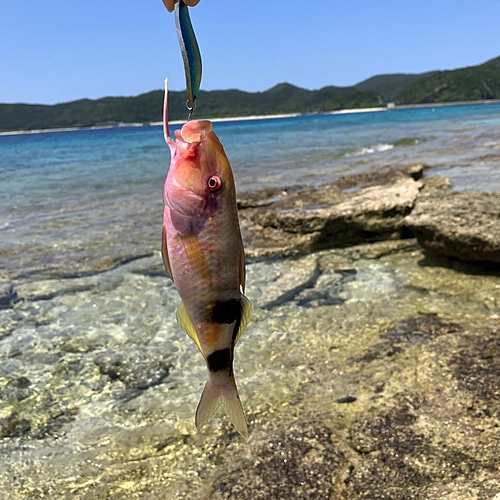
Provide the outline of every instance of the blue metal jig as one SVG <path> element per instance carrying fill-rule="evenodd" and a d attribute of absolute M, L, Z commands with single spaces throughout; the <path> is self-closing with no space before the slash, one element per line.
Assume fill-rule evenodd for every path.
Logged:
<path fill-rule="evenodd" d="M 183 0 L 179 0 L 175 6 L 175 14 L 176 28 L 185 68 L 187 95 L 188 96 L 187 105 L 190 118 L 196 106 L 196 101 L 201 82 L 202 72 L 202 62 L 199 48 L 189 14 L 188 7 L 184 4 Z"/>

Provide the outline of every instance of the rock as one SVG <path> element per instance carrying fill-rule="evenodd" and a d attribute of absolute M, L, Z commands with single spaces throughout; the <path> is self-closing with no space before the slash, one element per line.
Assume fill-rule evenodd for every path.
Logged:
<path fill-rule="evenodd" d="M 325 248 L 340 247 L 361 243 L 389 239 L 397 239 L 407 236 L 408 232 L 404 224 L 404 219 L 411 211 L 423 182 L 414 178 L 420 176 L 425 167 L 421 164 L 403 169 L 384 169 L 380 172 L 342 178 L 335 183 L 318 187 L 272 193 L 265 193 L 267 202 L 260 205 L 247 199 L 241 206 L 250 207 L 240 211 L 242 233 L 247 253 L 250 257 L 260 257 L 272 254 L 289 255 L 295 253 L 303 253 Z"/>
<path fill-rule="evenodd" d="M 168 376 L 170 367 L 161 354 L 160 355 L 149 351 L 138 351 L 125 354 L 113 352 L 106 352 L 97 356 L 94 361 L 99 368 L 101 374 L 106 375 L 112 380 L 119 380 L 124 384 L 127 389 L 135 389 L 144 390 L 148 388 L 159 384 Z"/>
<path fill-rule="evenodd" d="M 13 303 L 17 301 L 18 299 L 17 295 L 14 289 L 13 283 L 9 281 L 0 281 L 0 309 L 4 309 L 12 307 Z"/>
<path fill-rule="evenodd" d="M 313 286 L 320 275 L 320 270 L 315 259 L 311 260 L 307 265 L 299 267 L 295 267 L 281 276 L 267 287 L 257 301 L 257 305 L 263 308 L 270 309 L 292 299 L 303 290 Z"/>
<path fill-rule="evenodd" d="M 19 298 L 30 301 L 45 300 L 49 300 L 59 295 L 70 294 L 74 294 L 81 291 L 90 290 L 96 286 L 97 282 L 96 277 L 88 277 L 86 278 L 41 280 L 30 282 L 26 282 L 19 284 L 16 288 L 16 292 Z"/>
<path fill-rule="evenodd" d="M 345 457 L 332 443 L 331 431 L 323 425 L 315 422 L 301 422 L 277 429 L 269 429 L 266 440 L 251 444 L 251 452 L 249 457 L 236 463 L 217 478 L 213 483 L 209 498 L 216 500 L 235 498 L 243 500 L 264 499 L 316 499 L 339 498 L 338 493 L 344 488 L 339 488 L 332 479 L 334 475 L 342 473 L 345 465 Z"/>
<path fill-rule="evenodd" d="M 422 192 L 417 198 L 414 208 L 410 215 L 406 217 L 405 224 L 413 233 L 422 247 L 440 254 L 468 261 L 487 261 L 500 263 L 500 198 L 497 193 L 471 192 L 464 193 L 452 191 L 447 180 L 440 178 L 429 178 L 425 183 Z"/>
<path fill-rule="evenodd" d="M 342 246 L 377 239 L 390 239 L 395 233 L 399 238 L 404 218 L 411 211 L 420 186 L 419 182 L 412 179 L 402 179 L 390 186 L 373 186 L 360 190 L 349 199 L 340 203 L 324 206 L 305 206 L 266 214 L 256 219 L 259 225 L 275 227 L 288 233 L 315 234 L 314 245 L 325 246 Z"/>
<path fill-rule="evenodd" d="M 3 422 L 0 428 L 0 437 L 16 437 L 24 435 L 28 433 L 31 429 L 32 425 L 30 421 L 24 418 L 20 418 L 17 414 L 13 413 Z"/>

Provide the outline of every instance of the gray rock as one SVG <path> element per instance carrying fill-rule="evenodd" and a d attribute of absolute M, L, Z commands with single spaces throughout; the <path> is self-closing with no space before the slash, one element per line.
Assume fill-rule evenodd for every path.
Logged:
<path fill-rule="evenodd" d="M 249 216 L 251 223 L 244 224 L 244 237 L 251 254 L 262 242 L 262 236 L 255 238 L 255 233 L 262 232 L 266 237 L 267 242 L 274 242 L 274 249 L 281 247 L 283 252 L 290 249 L 291 244 L 298 252 L 334 247 L 339 247 L 356 244 L 362 242 L 389 239 L 399 239 L 405 235 L 404 219 L 412 209 L 422 181 L 416 181 L 410 177 L 398 177 L 393 184 L 381 186 L 377 185 L 364 188 L 352 193 L 342 193 L 334 186 L 327 186 L 317 193 L 308 192 L 308 197 L 304 196 L 293 203 L 280 203 L 254 210 Z M 325 199 L 326 194 L 331 194 L 331 202 Z"/>
<path fill-rule="evenodd" d="M 135 389 L 144 390 L 150 387 L 160 384 L 169 374 L 170 367 L 162 355 L 149 351 L 140 351 L 142 350 L 125 354 L 114 352 L 106 352 L 97 356 L 94 361 L 99 368 L 100 373 L 107 376 L 112 380 L 119 380 L 124 384 L 127 389 Z"/>
<path fill-rule="evenodd" d="M 431 178 L 426 181 L 424 188 L 418 197 L 414 208 L 410 215 L 405 219 L 406 226 L 413 232 L 421 246 L 436 253 L 468 261 L 488 261 L 500 263 L 500 196 L 496 193 L 472 192 L 463 193 L 452 191 L 449 186 L 449 181 L 441 178 Z"/>
<path fill-rule="evenodd" d="M 0 281 L 0 309 L 10 308 L 17 299 L 18 298 L 14 289 L 13 283 L 9 281 Z"/>
<path fill-rule="evenodd" d="M 308 259 L 308 262 L 300 267 L 294 266 L 287 273 L 282 275 L 275 281 L 270 284 L 264 291 L 257 301 L 257 305 L 263 308 L 269 309 L 292 299 L 304 289 L 312 287 L 320 276 L 321 272 L 317 264 L 317 259 Z"/>

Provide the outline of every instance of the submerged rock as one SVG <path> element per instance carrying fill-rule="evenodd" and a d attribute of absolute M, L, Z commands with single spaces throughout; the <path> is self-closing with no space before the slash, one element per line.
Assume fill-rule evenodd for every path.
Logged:
<path fill-rule="evenodd" d="M 309 265 L 303 266 L 297 269 L 291 269 L 284 273 L 263 290 L 262 294 L 257 301 L 257 305 L 266 309 L 270 309 L 291 300 L 305 289 L 313 287 L 321 273 L 317 263 L 317 259 L 313 257 L 310 261 Z"/>
<path fill-rule="evenodd" d="M 257 260 L 248 264 L 246 293 L 255 306 L 249 327 L 236 347 L 234 370 L 249 426 L 250 442 L 243 442 L 222 410 L 199 431 L 192 420 L 207 375 L 205 363 L 195 346 L 174 321 L 179 298 L 163 270 L 157 241 L 159 226 L 147 225 L 142 239 L 140 221 L 151 217 L 149 208 L 128 228 L 127 239 L 118 227 L 94 240 L 84 252 L 95 257 L 67 272 L 74 253 L 65 251 L 46 268 L 44 259 L 57 252 L 47 248 L 31 261 L 35 246 L 22 257 L 33 267 L 5 266 L 0 297 L 0 497 L 15 500 L 29 498 L 93 498 L 274 499 L 305 498 L 466 500 L 492 498 L 500 491 L 499 468 L 500 287 L 497 275 L 457 265 L 455 260 L 425 252 L 410 235 L 404 216 L 434 189 L 454 199 L 443 180 L 427 179 L 421 192 L 423 165 L 346 177 L 326 187 L 267 191 L 260 199 L 249 196 L 240 202 L 244 237 L 251 257 L 292 254 L 294 258 Z M 337 247 L 304 256 L 295 254 L 329 246 Z M 438 207 L 441 197 L 436 193 L 431 200 Z M 130 239 L 143 242 L 131 250 Z"/>
<path fill-rule="evenodd" d="M 247 293 L 254 305 L 252 321 L 235 350 L 235 374 L 249 425 L 249 443 L 240 438 L 222 410 L 199 431 L 192 420 L 206 377 L 206 365 L 191 340 L 175 324 L 176 295 L 167 278 L 140 260 L 96 276 L 92 287 L 81 287 L 81 278 L 66 278 L 61 293 L 28 293 L 12 308 L 0 310 L 0 319 L 12 332 L 0 342 L 0 497 L 14 500 L 28 498 L 138 498 L 231 499 L 343 498 L 350 500 L 381 498 L 408 499 L 478 498 L 490 498 L 500 490 L 498 453 L 500 406 L 498 390 L 500 290 L 496 276 L 459 273 L 451 266 L 422 264 L 423 250 L 412 240 L 382 242 L 326 251 L 302 257 L 254 262 L 248 266 Z"/>
<path fill-rule="evenodd" d="M 500 197 L 498 193 L 470 192 L 462 193 L 451 190 L 449 182 L 445 179 L 435 177 L 427 180 L 421 193 L 418 197 L 414 208 L 409 216 L 405 220 L 405 224 L 415 235 L 420 245 L 431 251 L 467 261 L 487 261 L 500 263 Z"/>

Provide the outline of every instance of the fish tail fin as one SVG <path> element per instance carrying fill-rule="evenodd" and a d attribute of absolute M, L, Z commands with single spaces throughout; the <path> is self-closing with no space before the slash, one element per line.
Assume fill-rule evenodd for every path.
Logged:
<path fill-rule="evenodd" d="M 213 415 L 223 401 L 227 412 L 232 422 L 236 429 L 244 438 L 248 440 L 248 432 L 247 425 L 242 405 L 239 396 L 233 373 L 228 376 L 221 379 L 220 375 L 216 377 L 210 376 L 206 384 L 198 405 L 195 418 L 195 424 L 198 429 L 211 419 Z"/>

